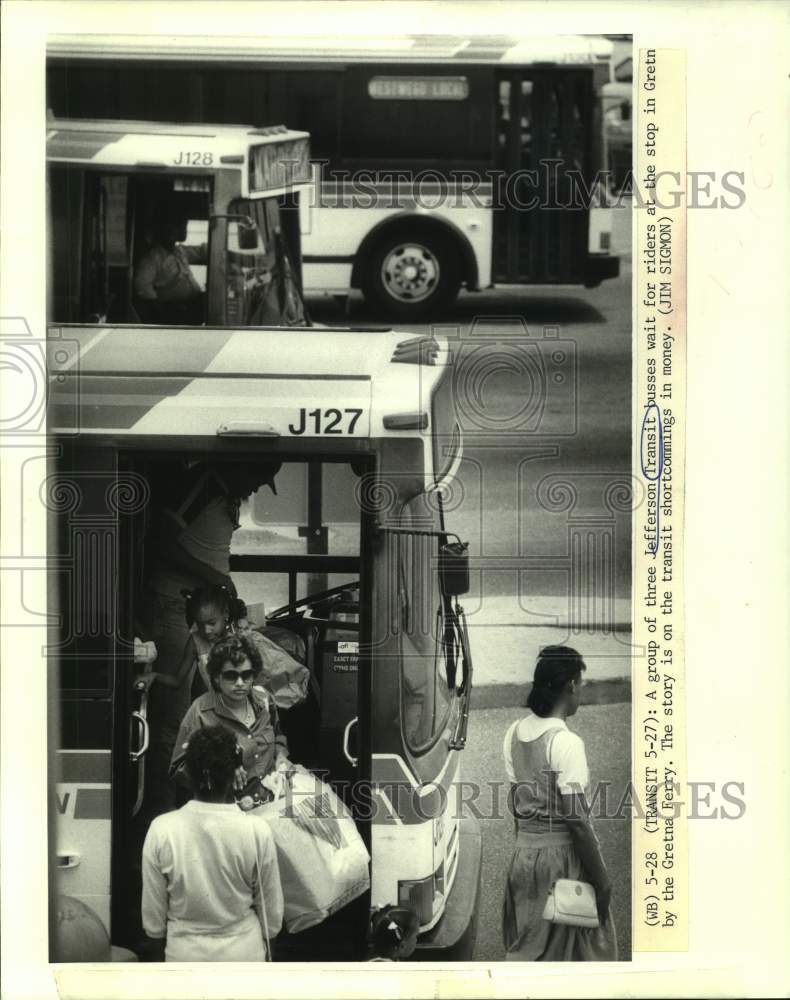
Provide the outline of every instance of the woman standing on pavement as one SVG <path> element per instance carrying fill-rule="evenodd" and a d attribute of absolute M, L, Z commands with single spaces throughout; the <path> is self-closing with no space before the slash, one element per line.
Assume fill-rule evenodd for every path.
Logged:
<path fill-rule="evenodd" d="M 506 885 L 503 912 L 503 937 L 508 961 L 609 961 L 617 959 L 616 933 L 610 912 L 611 886 L 599 844 L 590 821 L 586 795 L 589 774 L 583 740 L 567 728 L 565 720 L 577 712 L 585 664 L 577 650 L 563 646 L 549 646 L 540 651 L 527 704 L 529 712 L 507 730 L 503 747 L 506 769 L 511 785 L 510 798 L 516 825 L 516 843 Z M 590 882 L 595 890 L 600 927 L 586 928 L 549 922 L 542 917 L 546 901 L 557 878 Z"/>
<path fill-rule="evenodd" d="M 266 961 L 270 956 L 269 941 L 280 931 L 283 913 L 283 898 L 274 839 L 266 823 L 244 815 L 233 801 L 233 783 L 238 764 L 236 739 L 229 730 L 214 726 L 193 733 L 183 759 L 195 797 L 179 809 L 157 817 L 150 826 L 143 849 L 142 920 L 147 935 L 165 943 L 165 961 Z"/>

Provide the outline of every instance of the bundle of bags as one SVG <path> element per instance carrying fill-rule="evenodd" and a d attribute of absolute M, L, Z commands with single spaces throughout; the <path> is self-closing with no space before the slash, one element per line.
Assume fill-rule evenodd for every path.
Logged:
<path fill-rule="evenodd" d="M 274 774 L 274 799 L 256 808 L 251 814 L 267 820 L 275 840 L 284 899 L 284 924 L 288 932 L 297 933 L 317 924 L 369 889 L 369 855 L 350 812 L 329 786 L 303 768 L 297 766 Z"/>

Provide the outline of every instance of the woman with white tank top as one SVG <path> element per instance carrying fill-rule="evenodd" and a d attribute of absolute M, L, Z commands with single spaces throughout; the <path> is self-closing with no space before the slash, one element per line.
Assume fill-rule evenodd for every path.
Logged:
<path fill-rule="evenodd" d="M 516 843 L 507 879 L 503 909 L 503 937 L 508 961 L 609 961 L 617 959 L 616 933 L 610 911 L 611 887 L 599 844 L 590 820 L 586 795 L 589 778 L 584 742 L 568 729 L 565 720 L 578 710 L 584 665 L 582 657 L 570 647 L 550 646 L 540 651 L 525 717 L 515 722 L 506 732 L 503 749 L 506 768 L 511 784 L 510 799 L 516 826 Z M 586 928 L 555 923 L 542 918 L 547 898 L 557 878 L 589 882 L 595 888 L 600 927 Z"/>

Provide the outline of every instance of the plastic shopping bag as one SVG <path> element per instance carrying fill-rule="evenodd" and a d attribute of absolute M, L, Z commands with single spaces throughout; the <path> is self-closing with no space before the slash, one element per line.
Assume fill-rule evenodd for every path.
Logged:
<path fill-rule="evenodd" d="M 242 633 L 254 642 L 262 658 L 263 667 L 261 682 L 273 696 L 278 709 L 289 709 L 304 702 L 307 696 L 310 677 L 309 669 L 292 656 L 279 644 L 255 629 L 245 629 Z"/>
<path fill-rule="evenodd" d="M 289 932 L 296 933 L 317 924 L 369 889 L 369 855 L 349 811 L 329 787 L 313 775 L 300 768 L 278 776 L 276 799 L 255 809 L 252 814 L 267 820 L 274 837 L 284 898 L 284 925 Z"/>

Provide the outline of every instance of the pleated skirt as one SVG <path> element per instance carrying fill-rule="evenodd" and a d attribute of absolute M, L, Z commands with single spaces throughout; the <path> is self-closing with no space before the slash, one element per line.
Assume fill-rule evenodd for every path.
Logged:
<path fill-rule="evenodd" d="M 603 926 L 596 928 L 582 928 L 552 923 L 543 919 L 543 911 L 552 885 L 559 878 L 585 879 L 583 869 L 568 832 L 532 833 L 520 830 L 517 835 L 516 843 L 506 882 L 502 919 L 503 937 L 507 961 L 613 961 L 617 959 L 616 932 L 611 910 Z"/>

